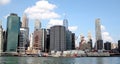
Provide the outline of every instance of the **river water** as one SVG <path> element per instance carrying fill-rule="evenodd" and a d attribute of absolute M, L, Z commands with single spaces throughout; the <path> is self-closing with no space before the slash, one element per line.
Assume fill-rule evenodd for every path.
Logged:
<path fill-rule="evenodd" d="M 46 57 L 0 57 L 0 64 L 120 64 L 120 57 L 87 57 L 73 58 L 60 58 Z"/>

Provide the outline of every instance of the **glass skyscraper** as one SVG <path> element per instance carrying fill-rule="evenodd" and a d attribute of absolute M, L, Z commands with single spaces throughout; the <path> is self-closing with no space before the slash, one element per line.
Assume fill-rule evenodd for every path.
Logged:
<path fill-rule="evenodd" d="M 96 36 L 96 43 L 95 48 L 98 50 L 102 50 L 103 48 L 103 42 L 101 32 L 101 28 L 100 19 L 98 19 L 100 18 L 96 19 L 95 24 Z"/>
<path fill-rule="evenodd" d="M 17 16 L 17 14 L 11 13 L 10 16 L 7 17 L 7 48 L 6 52 L 17 52 L 18 40 L 19 42 L 18 38 L 19 40 L 18 36 L 20 31 L 20 17 Z"/>

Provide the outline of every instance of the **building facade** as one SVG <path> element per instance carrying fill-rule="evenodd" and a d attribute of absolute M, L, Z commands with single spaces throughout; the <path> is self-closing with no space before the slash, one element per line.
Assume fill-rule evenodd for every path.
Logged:
<path fill-rule="evenodd" d="M 118 48 L 120 54 L 120 40 L 118 40 Z"/>
<path fill-rule="evenodd" d="M 75 50 L 75 33 L 72 33 L 72 50 Z"/>
<path fill-rule="evenodd" d="M 11 13 L 10 16 L 7 17 L 7 48 L 6 52 L 17 52 L 17 48 L 19 39 L 18 36 L 20 32 L 20 17 L 17 16 L 17 14 Z"/>
<path fill-rule="evenodd" d="M 33 42 L 33 36 L 34 36 L 32 32 L 30 35 L 30 43 L 29 47 L 32 48 L 33 48 L 33 44 L 34 40 Z"/>
<path fill-rule="evenodd" d="M 64 26 L 56 25 L 58 26 L 54 26 L 50 28 L 50 51 L 62 51 L 66 50 L 66 30 Z"/>
<path fill-rule="evenodd" d="M 24 28 L 20 28 L 19 41 L 18 47 L 18 51 L 21 53 L 25 53 L 25 50 L 27 50 L 28 42 L 28 29 Z"/>
<path fill-rule="evenodd" d="M 72 50 L 72 32 L 68 30 L 66 30 L 66 50 Z"/>
<path fill-rule="evenodd" d="M 42 33 L 42 31 L 40 30 L 36 30 L 34 31 L 33 42 L 34 42 L 33 45 L 33 49 L 37 50 L 41 50 L 42 48 L 42 44 L 41 46 L 42 42 L 41 44 L 42 40 L 42 37 L 41 39 Z"/>
<path fill-rule="evenodd" d="M 3 51 L 4 42 L 3 37 L 3 29 L 1 24 L 0 26 L 0 53 L 4 52 Z"/>
<path fill-rule="evenodd" d="M 107 50 L 111 50 L 111 42 L 108 42 L 104 43 L 104 49 Z"/>

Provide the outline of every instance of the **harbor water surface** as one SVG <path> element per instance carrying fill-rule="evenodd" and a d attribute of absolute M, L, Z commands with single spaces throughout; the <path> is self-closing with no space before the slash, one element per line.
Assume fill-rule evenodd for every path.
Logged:
<path fill-rule="evenodd" d="M 120 57 L 86 57 L 72 58 L 61 58 L 47 57 L 0 57 L 0 64 L 120 64 Z"/>

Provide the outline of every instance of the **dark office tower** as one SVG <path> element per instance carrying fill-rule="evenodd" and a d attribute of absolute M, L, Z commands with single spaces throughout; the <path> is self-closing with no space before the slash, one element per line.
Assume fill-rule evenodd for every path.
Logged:
<path fill-rule="evenodd" d="M 118 49 L 120 53 L 120 40 L 118 40 Z"/>
<path fill-rule="evenodd" d="M 111 50 L 111 42 L 108 42 L 104 43 L 104 49 L 107 50 Z"/>
<path fill-rule="evenodd" d="M 34 30 L 38 30 L 41 29 L 41 22 L 37 19 L 36 18 L 35 23 Z"/>
<path fill-rule="evenodd" d="M 72 32 L 68 30 L 66 30 L 66 50 L 72 50 Z"/>
<path fill-rule="evenodd" d="M 58 26 L 54 26 L 50 28 L 50 51 L 62 51 L 66 50 L 66 30 L 64 26 L 56 25 Z"/>
<path fill-rule="evenodd" d="M 4 42 L 3 46 L 4 44 L 3 48 L 3 52 L 5 52 L 7 47 L 7 39 L 6 41 L 7 38 L 6 31 L 3 31 L 3 36 Z"/>
<path fill-rule="evenodd" d="M 75 33 L 72 33 L 72 50 L 75 50 Z"/>
<path fill-rule="evenodd" d="M 50 48 L 50 29 L 47 29 L 46 32 L 47 36 L 45 46 L 45 52 L 49 52 Z"/>
<path fill-rule="evenodd" d="M 7 22 L 7 48 L 6 52 L 17 52 L 18 40 L 19 38 L 18 37 L 20 30 L 20 17 L 17 16 L 17 14 L 11 13 L 9 17 L 8 15 Z"/>
<path fill-rule="evenodd" d="M 103 42 L 101 34 L 101 28 L 100 19 L 96 19 L 95 24 L 96 36 L 96 47 L 94 47 L 98 50 L 102 50 L 103 48 Z"/>
<path fill-rule="evenodd" d="M 68 29 L 68 21 L 69 20 L 65 19 L 63 21 L 63 27 L 64 25 L 67 31 Z"/>
<path fill-rule="evenodd" d="M 45 51 L 43 52 L 47 51 L 46 48 L 47 42 L 46 44 L 47 40 L 47 34 L 46 29 L 41 29 L 42 33 L 41 32 L 42 36 L 41 35 L 42 42 L 41 40 L 42 51 Z"/>

